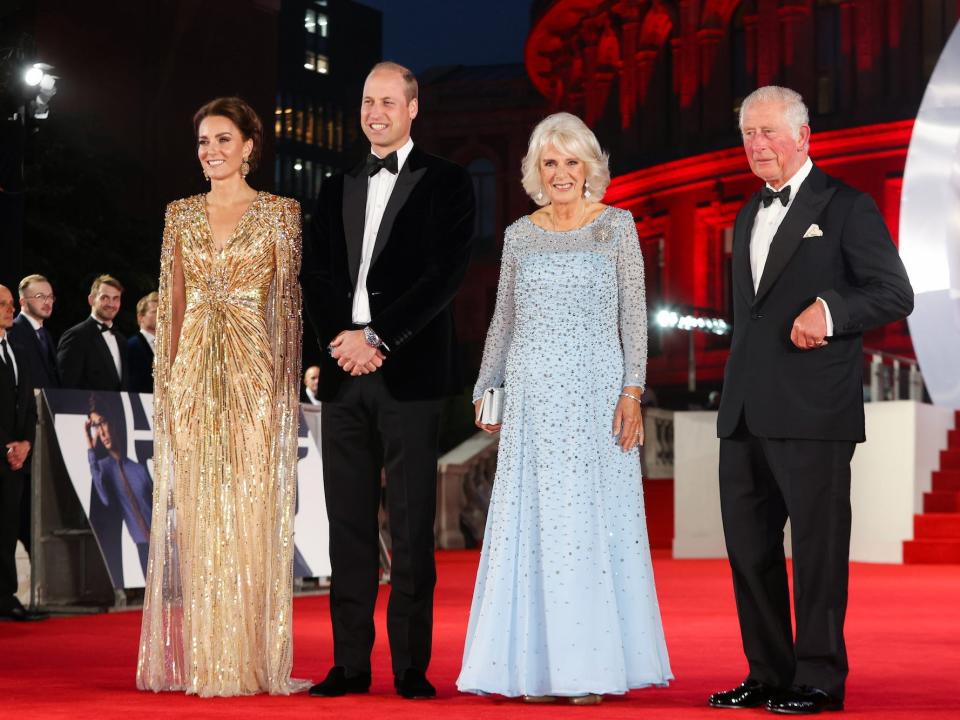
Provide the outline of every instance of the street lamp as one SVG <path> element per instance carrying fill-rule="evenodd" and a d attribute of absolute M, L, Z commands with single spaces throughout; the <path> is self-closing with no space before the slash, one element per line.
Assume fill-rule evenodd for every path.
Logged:
<path fill-rule="evenodd" d="M 664 329 L 674 329 L 688 332 L 688 389 L 691 393 L 696 391 L 696 365 L 694 333 L 699 332 L 717 335 L 725 335 L 730 333 L 732 327 L 725 319 L 701 314 L 700 309 L 693 309 L 689 312 L 683 312 L 669 308 L 662 308 L 655 313 L 654 318 L 657 325 Z"/>

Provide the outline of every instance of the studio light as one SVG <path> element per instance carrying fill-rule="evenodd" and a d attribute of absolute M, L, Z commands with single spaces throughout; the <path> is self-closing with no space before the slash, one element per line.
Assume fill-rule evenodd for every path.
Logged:
<path fill-rule="evenodd" d="M 44 71 L 35 65 L 26 70 L 24 74 L 24 81 L 28 86 L 33 87 L 40 85 L 44 77 Z"/>
<path fill-rule="evenodd" d="M 698 331 L 721 335 L 727 335 L 730 331 L 730 324 L 722 318 L 715 318 L 683 314 L 667 309 L 660 309 L 655 316 L 655 321 L 660 328 L 675 329 L 691 332 Z"/>

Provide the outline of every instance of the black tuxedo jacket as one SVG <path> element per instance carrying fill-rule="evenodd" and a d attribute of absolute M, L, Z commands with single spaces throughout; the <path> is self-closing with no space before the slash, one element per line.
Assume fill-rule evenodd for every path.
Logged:
<path fill-rule="evenodd" d="M 36 406 L 33 393 L 34 382 L 31 372 L 31 366 L 22 345 L 8 334 L 9 345 L 14 353 L 19 379 L 16 386 L 11 384 L 5 372 L 0 374 L 0 480 L 19 476 L 12 470 L 4 457 L 7 443 L 15 441 L 29 441 L 32 445 L 35 439 L 36 417 Z"/>
<path fill-rule="evenodd" d="M 726 367 L 717 431 L 721 438 L 734 434 L 742 414 L 752 435 L 771 438 L 864 441 L 862 334 L 865 330 L 906 317 L 913 309 L 913 292 L 902 262 L 873 199 L 829 176 L 814 166 L 799 190 L 772 242 L 756 294 L 753 288 L 749 244 L 760 200 L 758 191 L 739 212 L 734 229 L 733 266 L 734 316 L 732 346 Z M 818 297 L 826 301 L 834 321 L 834 334 L 821 349 L 800 350 L 789 341 L 794 318 Z M 819 226 L 822 236 L 803 237 L 813 223 Z"/>
<path fill-rule="evenodd" d="M 119 347 L 122 372 L 118 378 L 115 364 L 106 342 L 101 336 L 99 325 L 91 316 L 82 322 L 70 328 L 62 335 L 58 347 L 58 365 L 63 388 L 109 391 L 122 391 L 128 388 L 128 364 L 125 356 L 126 337 L 118 331 L 114 332 Z"/>
<path fill-rule="evenodd" d="M 154 353 L 147 339 L 141 332 L 137 332 L 128 339 L 125 348 L 129 380 L 128 391 L 140 393 L 153 393 L 154 389 L 153 378 L 153 367 Z"/>
<path fill-rule="evenodd" d="M 414 147 L 400 170 L 380 225 L 367 278 L 372 327 L 389 348 L 387 360 L 379 371 L 393 396 L 403 401 L 433 399 L 461 391 L 462 381 L 451 304 L 469 265 L 474 212 L 473 183 L 464 168 Z M 305 310 L 323 347 L 342 331 L 351 329 L 353 297 L 361 260 L 368 179 L 361 164 L 351 172 L 328 179 L 321 188 L 304 253 L 301 277 Z M 324 351 L 318 393 L 320 401 L 334 400 L 346 374 Z"/>
<path fill-rule="evenodd" d="M 30 321 L 21 313 L 16 318 L 12 327 L 8 331 L 8 335 L 20 346 L 23 362 L 29 365 L 33 383 L 36 388 L 57 388 L 61 387 L 60 377 L 56 362 L 55 348 L 51 337 L 51 347 L 45 352 Z"/>

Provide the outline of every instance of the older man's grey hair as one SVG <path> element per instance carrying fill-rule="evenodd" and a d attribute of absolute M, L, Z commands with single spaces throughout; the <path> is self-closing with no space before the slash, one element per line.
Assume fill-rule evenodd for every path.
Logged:
<path fill-rule="evenodd" d="M 527 194 L 539 205 L 545 205 L 550 201 L 542 191 L 539 166 L 541 155 L 546 148 L 551 146 L 560 152 L 583 161 L 585 168 L 585 177 L 591 200 L 600 202 L 610 182 L 608 155 L 603 152 L 595 135 L 581 119 L 569 113 L 561 112 L 547 116 L 535 127 L 529 139 L 528 150 L 522 162 L 522 185 Z"/>
<path fill-rule="evenodd" d="M 800 94 L 791 89 L 779 86 L 770 85 L 761 87 L 755 90 L 746 97 L 741 104 L 739 116 L 739 125 L 742 132 L 744 116 L 749 106 L 757 102 L 781 102 L 784 108 L 784 116 L 792 131 L 792 135 L 795 139 L 799 138 L 800 126 L 809 124 L 809 112 Z"/>

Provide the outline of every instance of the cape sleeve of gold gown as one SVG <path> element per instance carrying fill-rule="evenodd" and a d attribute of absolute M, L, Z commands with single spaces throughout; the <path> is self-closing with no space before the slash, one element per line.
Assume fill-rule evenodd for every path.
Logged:
<path fill-rule="evenodd" d="M 298 281 L 302 242 L 299 205 L 295 201 L 274 197 L 268 222 L 276 228 L 275 273 L 267 301 L 265 317 L 273 360 L 274 416 L 276 424 L 271 451 L 275 470 L 276 501 L 266 525 L 267 540 L 266 587 L 265 637 L 266 686 L 259 689 L 274 694 L 287 694 L 308 688 L 308 681 L 291 679 L 292 647 L 293 528 L 295 505 L 302 330 L 300 289 Z M 146 691 L 185 690 L 192 686 L 185 663 L 185 647 L 197 639 L 184 637 L 184 588 L 178 553 L 174 497 L 173 416 L 170 388 L 172 362 L 170 356 L 174 257 L 182 233 L 199 233 L 201 222 L 190 198 L 170 203 L 166 212 L 162 246 L 154 369 L 154 489 L 151 534 L 137 671 L 137 687 Z"/>

